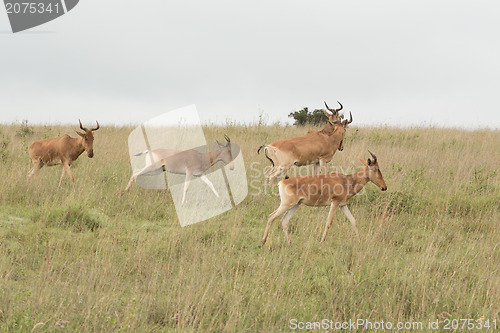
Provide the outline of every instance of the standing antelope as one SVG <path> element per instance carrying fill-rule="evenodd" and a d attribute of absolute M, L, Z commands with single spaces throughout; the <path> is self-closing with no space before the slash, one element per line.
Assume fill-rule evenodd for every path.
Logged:
<path fill-rule="evenodd" d="M 43 166 L 52 166 L 62 164 L 63 167 L 58 189 L 61 187 L 62 182 L 65 172 L 70 176 L 73 184 L 73 189 L 75 189 L 74 178 L 70 168 L 71 164 L 85 151 L 90 159 L 94 156 L 93 150 L 94 132 L 100 128 L 99 124 L 96 120 L 97 127 L 90 130 L 82 126 L 80 119 L 79 121 L 80 128 L 85 132 L 75 131 L 81 138 L 73 138 L 66 134 L 60 137 L 43 139 L 35 142 L 29 147 L 29 155 L 33 164 L 33 168 L 28 174 L 28 179 L 36 175 Z"/>
<path fill-rule="evenodd" d="M 212 183 L 204 174 L 209 168 L 219 161 L 229 165 L 230 170 L 234 169 L 233 159 L 231 149 L 230 139 L 226 134 L 225 136 L 227 143 L 223 144 L 217 141 L 218 149 L 212 152 L 205 153 L 201 153 L 195 150 L 184 150 L 182 151 L 170 149 L 157 149 L 140 153 L 135 155 L 136 156 L 147 154 L 145 167 L 139 170 L 134 171 L 127 186 L 122 194 L 129 190 L 134 180 L 139 176 L 157 175 L 165 171 L 172 173 L 186 175 L 183 194 L 182 203 L 186 202 L 186 196 L 192 176 L 200 177 L 209 187 L 218 198 L 219 196 Z"/>
<path fill-rule="evenodd" d="M 326 163 L 330 162 L 337 149 L 343 151 L 343 142 L 346 126 L 352 122 L 352 114 L 350 114 L 350 120 L 345 120 L 342 122 L 338 112 L 344 108 L 340 102 L 340 109 L 330 109 L 325 101 L 325 105 L 331 114 L 324 110 L 323 111 L 328 117 L 327 125 L 321 130 L 317 131 L 313 130 L 300 137 L 289 138 L 279 140 L 268 145 L 262 145 L 258 150 L 258 154 L 263 147 L 266 157 L 272 162 L 272 168 L 265 174 L 270 181 L 281 175 L 286 173 L 290 167 L 294 165 L 299 166 L 313 164 L 314 168 L 314 174 L 321 173 L 321 169 L 325 169 Z"/>
<path fill-rule="evenodd" d="M 376 156 L 370 152 L 373 160 L 360 160 L 366 167 L 353 174 L 347 175 L 336 173 L 288 178 L 279 182 L 279 191 L 281 202 L 279 208 L 270 214 L 262 240 L 263 245 L 266 241 L 267 237 L 273 221 L 278 217 L 284 213 L 285 214 L 282 220 L 282 227 L 289 245 L 291 245 L 290 238 L 288 232 L 288 224 L 291 218 L 301 203 L 311 206 L 323 206 L 330 205 L 330 210 L 327 218 L 324 232 L 320 242 L 324 242 L 328 231 L 333 221 L 334 215 L 336 210 L 339 206 L 351 223 L 359 242 L 361 241 L 359 235 L 356 225 L 356 221 L 348 209 L 347 204 L 351 198 L 355 195 L 370 181 L 376 185 L 383 191 L 388 190 L 378 164 Z"/>

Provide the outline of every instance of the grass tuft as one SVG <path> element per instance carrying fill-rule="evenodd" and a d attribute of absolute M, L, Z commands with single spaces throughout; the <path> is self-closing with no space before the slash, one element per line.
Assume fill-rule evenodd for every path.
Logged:
<path fill-rule="evenodd" d="M 94 231 L 103 226 L 105 220 L 105 216 L 94 209 L 88 209 L 79 203 L 75 203 L 68 206 L 53 206 L 43 210 L 36 210 L 31 217 L 32 221 L 37 222 L 43 222 L 48 227 L 54 227 L 69 228 L 75 232 L 82 232 L 86 230 Z"/>

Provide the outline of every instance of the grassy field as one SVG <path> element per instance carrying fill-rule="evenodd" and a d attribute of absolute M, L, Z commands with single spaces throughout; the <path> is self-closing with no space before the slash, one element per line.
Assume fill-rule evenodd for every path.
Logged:
<path fill-rule="evenodd" d="M 146 190 L 134 185 L 126 195 L 119 197 L 131 174 L 128 156 L 127 138 L 132 128 L 103 126 L 95 135 L 94 158 L 90 160 L 84 153 L 72 167 L 76 180 L 76 193 L 66 177 L 62 190 L 57 191 L 61 167 L 43 168 L 34 182 L 26 183 L 26 174 L 31 169 L 27 148 L 36 139 L 74 133 L 75 127 L 0 125 L 0 331 L 44 332 L 48 331 L 143 332 L 199 331 L 260 332 L 290 331 L 290 321 L 357 320 L 424 323 L 425 332 L 429 320 L 481 318 L 500 321 L 500 175 L 500 132 L 484 130 L 361 128 L 351 127 L 347 131 L 343 152 L 337 152 L 328 168 L 353 171 L 362 167 L 357 157 L 368 158 L 367 148 L 376 154 L 388 188 L 385 193 L 372 184 L 350 202 L 350 208 L 357 221 L 362 241 L 359 245 L 347 219 L 339 212 L 324 244 L 319 242 L 329 208 L 300 207 L 291 222 L 292 247 L 287 246 L 280 224 L 276 222 L 265 247 L 259 248 L 267 217 L 280 204 L 275 187 L 263 190 L 263 176 L 252 170 L 263 169 L 269 162 L 255 151 L 259 146 L 283 137 L 302 135 L 308 128 L 228 124 L 224 127 L 208 126 L 203 129 L 208 140 L 222 139 L 225 132 L 242 148 L 250 186 L 248 198 L 234 209 L 207 221 L 183 228 L 179 225 L 169 191 Z"/>

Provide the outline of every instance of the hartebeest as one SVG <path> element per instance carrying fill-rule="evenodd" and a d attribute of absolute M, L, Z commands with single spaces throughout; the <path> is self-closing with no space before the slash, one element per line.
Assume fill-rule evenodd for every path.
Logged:
<path fill-rule="evenodd" d="M 94 132 L 100 128 L 99 124 L 96 120 L 97 127 L 90 130 L 82 126 L 80 119 L 79 122 L 80 127 L 84 132 L 75 131 L 81 138 L 73 138 L 66 134 L 60 137 L 43 139 L 35 142 L 29 147 L 29 155 L 33 164 L 33 168 L 28 174 L 28 178 L 30 178 L 38 173 L 38 172 L 44 165 L 51 166 L 62 164 L 62 172 L 58 188 L 60 188 L 65 172 L 70 176 L 73 184 L 73 189 L 75 189 L 74 178 L 70 168 L 71 164 L 85 151 L 90 159 L 94 156 L 93 148 Z"/>
<path fill-rule="evenodd" d="M 218 198 L 219 196 L 212 183 L 205 175 L 205 172 L 212 166 L 219 161 L 229 165 L 229 169 L 233 171 L 234 167 L 230 139 L 226 134 L 225 136 L 227 144 L 223 144 L 216 140 L 218 148 L 211 152 L 205 153 L 201 153 L 193 149 L 180 151 L 171 149 L 160 149 L 150 150 L 134 155 L 138 156 L 146 154 L 146 164 L 144 168 L 134 171 L 127 186 L 122 194 L 129 190 L 134 180 L 139 176 L 157 175 L 165 171 L 176 174 L 186 174 L 182 203 L 186 202 L 186 194 L 193 176 L 200 177 L 209 187 Z"/>
<path fill-rule="evenodd" d="M 288 224 L 291 218 L 301 203 L 310 206 L 323 206 L 330 205 L 330 210 L 327 218 L 324 232 L 320 242 L 324 242 L 328 231 L 332 223 L 336 209 L 340 207 L 342 211 L 350 221 L 358 239 L 360 241 L 359 233 L 357 229 L 355 220 L 348 208 L 347 204 L 352 197 L 362 190 L 365 185 L 371 181 L 383 191 L 388 190 L 378 164 L 376 156 L 370 152 L 373 160 L 360 160 L 366 167 L 352 174 L 348 175 L 337 173 L 333 173 L 322 175 L 314 175 L 290 178 L 279 181 L 279 191 L 281 202 L 279 208 L 270 214 L 262 240 L 263 245 L 266 241 L 271 225 L 276 218 L 285 213 L 282 222 L 282 227 L 286 237 L 288 244 L 292 244 L 288 233 Z"/>
<path fill-rule="evenodd" d="M 325 101 L 325 105 L 332 113 L 322 110 L 328 117 L 326 126 L 321 131 L 310 131 L 303 136 L 278 140 L 268 145 L 263 145 L 257 150 L 258 154 L 263 147 L 266 157 L 271 161 L 272 165 L 270 170 L 265 175 L 271 180 L 287 172 L 290 167 L 294 165 L 299 166 L 313 164 L 314 168 L 314 174 L 318 174 L 318 165 L 319 167 L 319 174 L 325 168 L 326 164 L 331 161 L 337 149 L 343 151 L 343 142 L 346 126 L 352 122 L 352 113 L 349 120 L 342 121 L 338 113 L 343 107 L 341 103 L 339 109 L 330 109 Z"/>

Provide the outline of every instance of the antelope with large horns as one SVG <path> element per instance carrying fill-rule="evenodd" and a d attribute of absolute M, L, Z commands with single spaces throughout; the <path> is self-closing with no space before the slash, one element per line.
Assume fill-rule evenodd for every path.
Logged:
<path fill-rule="evenodd" d="M 338 102 L 340 104 L 340 108 L 338 109 L 333 109 L 329 108 L 326 102 L 326 100 L 324 103 L 326 108 L 332 113 L 337 121 L 341 121 L 341 122 L 344 128 L 345 127 L 353 121 L 351 112 L 350 115 L 350 120 L 345 119 L 345 120 L 342 121 L 340 116 L 338 112 L 343 109 L 342 103 Z M 329 116 L 330 115 L 323 110 L 327 116 L 328 118 Z M 343 144 L 339 150 L 342 151 L 343 149 Z"/>
<path fill-rule="evenodd" d="M 127 186 L 122 194 L 129 190 L 134 180 L 140 176 L 156 175 L 165 171 L 176 174 L 186 174 L 182 203 L 184 204 L 186 200 L 186 194 L 190 185 L 190 182 L 193 176 L 200 177 L 209 187 L 218 198 L 219 196 L 211 181 L 205 176 L 205 172 L 212 166 L 220 160 L 225 164 L 229 165 L 229 169 L 233 171 L 234 167 L 230 138 L 225 134 L 226 143 L 224 144 L 216 140 L 218 147 L 216 150 L 206 153 L 201 153 L 193 149 L 180 151 L 171 149 L 161 149 L 147 150 L 135 155 L 136 156 L 147 154 L 145 167 L 134 171 Z"/>
<path fill-rule="evenodd" d="M 35 142 L 29 147 L 29 155 L 34 166 L 28 174 L 28 179 L 36 175 L 43 166 L 52 166 L 61 164 L 63 168 L 58 188 L 60 188 L 63 180 L 64 174 L 67 173 L 71 178 L 73 185 L 73 189 L 75 189 L 74 178 L 70 168 L 71 164 L 85 151 L 90 159 L 94 156 L 93 146 L 94 138 L 94 132 L 100 128 L 99 124 L 96 120 L 97 127 L 90 130 L 82 126 L 80 119 L 79 122 L 80 128 L 83 132 L 75 131 L 81 138 L 73 138 L 66 134 L 60 137 L 43 139 Z"/>
<path fill-rule="evenodd" d="M 291 218 L 298 208 L 301 203 L 310 206 L 325 206 L 330 205 L 330 210 L 326 222 L 325 229 L 321 239 L 321 243 L 325 241 L 327 233 L 333 221 L 336 209 L 339 207 L 351 223 L 359 242 L 361 242 L 355 220 L 347 206 L 350 199 L 355 195 L 360 192 L 367 183 L 371 182 L 378 186 L 382 191 L 387 190 L 387 186 L 382 176 L 376 156 L 370 152 L 372 159 L 365 160 L 359 159 L 366 167 L 350 175 L 335 173 L 288 178 L 279 182 L 279 191 L 281 202 L 279 208 L 270 214 L 262 240 L 262 245 L 266 242 L 271 226 L 274 220 L 284 213 L 285 214 L 282 220 L 282 227 L 288 244 L 291 245 L 291 241 L 288 233 L 288 224 Z"/>
<path fill-rule="evenodd" d="M 325 107 L 326 107 L 328 111 L 330 111 L 333 116 L 334 120 L 342 121 L 341 120 L 341 116 L 340 118 L 339 111 L 341 111 L 343 109 L 343 105 L 338 101 L 337 102 L 339 103 L 340 107 L 339 109 L 329 108 L 329 107 L 326 102 L 327 101 L 324 101 Z M 323 111 L 327 117 L 330 117 L 330 113 L 329 115 L 324 109 Z"/>
<path fill-rule="evenodd" d="M 341 103 L 339 109 L 330 109 L 325 101 L 325 105 L 331 113 L 324 110 L 323 111 L 328 118 L 327 123 L 323 129 L 319 131 L 312 130 L 302 136 L 278 140 L 268 145 L 263 145 L 258 148 L 258 154 L 262 148 L 266 156 L 272 163 L 272 167 L 265 173 L 270 181 L 281 175 L 286 173 L 290 167 L 294 165 L 299 166 L 313 164 L 315 174 L 319 173 L 326 168 L 326 163 L 330 162 L 337 150 L 343 151 L 343 141 L 347 127 L 352 121 L 352 113 L 349 120 L 342 121 L 338 113 L 343 107 Z"/>

